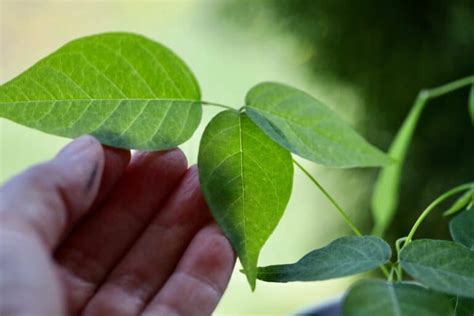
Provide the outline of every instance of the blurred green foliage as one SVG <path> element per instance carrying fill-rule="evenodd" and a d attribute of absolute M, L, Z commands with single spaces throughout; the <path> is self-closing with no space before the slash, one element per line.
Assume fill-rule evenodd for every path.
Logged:
<path fill-rule="evenodd" d="M 408 112 L 419 90 L 439 85 L 474 73 L 474 0 L 423 0 L 413 1 L 365 0 L 280 0 L 250 1 L 234 0 L 222 7 L 222 12 L 226 19 L 257 32 L 278 32 L 294 37 L 305 51 L 305 64 L 316 77 L 351 85 L 362 95 L 364 116 L 357 127 L 370 141 L 386 150 Z M 421 210 L 434 198 L 451 187 L 474 178 L 474 130 L 467 111 L 468 88 L 431 102 L 423 113 L 408 155 L 402 182 L 401 199 L 395 223 L 389 233 L 389 239 L 406 234 Z M 423 225 L 418 236 L 442 237 L 447 235 L 447 223 L 438 212 Z M 369 199 L 368 195 L 363 205 L 357 206 L 362 210 L 369 210 Z"/>

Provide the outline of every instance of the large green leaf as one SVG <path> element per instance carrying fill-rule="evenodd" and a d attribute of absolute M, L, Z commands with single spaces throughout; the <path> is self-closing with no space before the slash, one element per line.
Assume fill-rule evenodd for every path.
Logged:
<path fill-rule="evenodd" d="M 84 134 L 91 134 L 104 144 L 118 147 L 151 150 L 156 150 L 174 147 L 188 139 L 197 127 L 201 117 L 200 90 L 195 78 L 189 69 L 173 52 L 159 44 L 142 36 L 125 33 L 107 33 L 82 38 L 71 42 L 37 63 L 19 76 L 0 87 L 0 116 L 30 127 L 52 134 L 68 137 L 74 137 Z"/>
<path fill-rule="evenodd" d="M 257 268 L 257 263 L 260 250 L 277 225 L 287 205 L 291 192 L 292 187 L 293 167 L 291 154 L 267 137 L 245 114 L 230 110 L 219 113 L 209 124 L 206 128 L 201 141 L 199 152 L 198 162 L 201 187 L 214 217 L 231 242 L 239 257 L 252 289 L 255 287 Z"/>
<path fill-rule="evenodd" d="M 412 283 L 390 283 L 380 280 L 362 280 L 353 285 L 344 299 L 342 310 L 344 316 L 365 316 L 369 315 L 378 316 L 445 316 L 452 315 L 453 311 L 452 303 L 448 297 L 436 292 L 427 289 Z"/>
<path fill-rule="evenodd" d="M 469 248 L 474 251 L 474 209 L 470 209 L 472 210 L 467 210 L 461 213 L 455 217 L 450 221 L 449 227 L 452 238 L 456 241 L 463 244 Z"/>
<path fill-rule="evenodd" d="M 474 299 L 463 298 L 458 296 L 455 300 L 455 311 L 454 316 L 473 316 L 474 314 Z"/>
<path fill-rule="evenodd" d="M 340 119 L 327 107 L 319 101 L 302 91 L 279 83 L 265 82 L 253 87 L 246 96 L 246 110 L 250 118 L 269 136 L 278 143 L 292 152 L 302 157 L 323 165 L 333 167 L 360 167 L 379 166 L 388 164 L 390 160 L 387 156 L 362 138 L 346 123 Z"/>
<path fill-rule="evenodd" d="M 474 298 L 474 252 L 462 245 L 454 242 L 441 240 L 430 240 L 426 239 L 413 241 L 402 250 L 400 254 L 400 262 L 403 269 L 410 274 L 413 278 L 431 288 L 438 291 L 455 295 Z"/>
<path fill-rule="evenodd" d="M 352 236 L 337 239 L 325 247 L 310 252 L 294 264 L 276 265 L 258 268 L 257 278 L 269 282 L 313 281 L 331 279 L 350 275 L 371 270 L 385 263 L 390 259 L 391 253 L 390 246 L 383 240 L 374 236 L 364 236 L 362 237 Z"/>
<path fill-rule="evenodd" d="M 392 158 L 396 160 L 396 163 L 386 167 L 381 170 L 375 185 L 374 191 L 372 197 L 372 213 L 375 225 L 373 232 L 376 235 L 382 236 L 387 228 L 390 224 L 394 216 L 399 200 L 399 194 L 401 174 L 405 159 L 417 124 L 421 114 L 426 104 L 426 100 L 420 96 L 403 123 L 390 147 L 388 154 Z"/>

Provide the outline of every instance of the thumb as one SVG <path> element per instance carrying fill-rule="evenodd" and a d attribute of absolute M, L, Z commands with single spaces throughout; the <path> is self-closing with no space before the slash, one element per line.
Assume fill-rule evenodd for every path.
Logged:
<path fill-rule="evenodd" d="M 52 249 L 58 244 L 62 237 L 71 227 L 91 206 L 98 192 L 101 177 L 104 167 L 104 150 L 97 140 L 90 136 L 82 136 L 65 147 L 53 160 L 33 167 L 8 182 L 0 190 L 0 221 L 4 227 L 8 227 L 20 230 L 26 234 L 36 234 Z"/>

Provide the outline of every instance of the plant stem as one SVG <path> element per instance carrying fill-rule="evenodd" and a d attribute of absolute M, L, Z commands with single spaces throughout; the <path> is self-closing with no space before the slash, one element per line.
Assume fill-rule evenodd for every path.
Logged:
<path fill-rule="evenodd" d="M 393 276 L 395 272 L 395 269 L 393 265 L 392 264 L 388 278 L 387 277 L 388 282 L 393 282 Z"/>
<path fill-rule="evenodd" d="M 355 224 L 351 220 L 346 213 L 342 208 L 335 200 L 322 186 L 300 163 L 294 159 L 293 160 L 294 164 L 308 177 L 325 196 L 331 203 L 336 209 L 343 218 L 345 222 L 349 225 L 353 232 L 358 236 L 362 236 L 362 234 Z M 388 278 L 390 278 L 390 275 L 385 265 L 381 265 L 380 268 L 384 275 Z"/>
<path fill-rule="evenodd" d="M 214 106 L 230 110 L 237 110 L 229 106 L 217 103 L 205 101 L 200 101 L 201 104 L 206 105 Z"/>
<path fill-rule="evenodd" d="M 421 113 L 428 101 L 469 85 L 474 84 L 474 76 L 469 76 L 434 88 L 421 90 L 418 95 L 411 110 L 414 114 L 410 113 L 409 117 L 416 121 L 419 117 Z M 423 221 L 430 213 L 433 209 L 445 200 L 453 195 L 470 187 L 474 187 L 474 183 L 468 183 L 454 188 L 446 192 L 433 201 L 422 213 L 416 221 L 409 233 L 407 237 L 400 238 L 396 242 L 397 260 L 395 269 L 398 281 L 402 281 L 403 275 L 403 271 L 399 263 L 400 251 L 411 242 L 415 233 Z M 406 124 L 401 128 L 414 128 L 415 124 Z M 404 158 L 406 151 L 402 156 Z M 402 242 L 404 246 L 400 246 Z"/>
<path fill-rule="evenodd" d="M 474 187 L 474 182 L 470 182 L 472 183 L 467 183 L 456 187 L 444 193 L 433 201 L 422 213 L 418 218 L 413 226 L 406 239 L 402 249 L 411 242 L 416 231 L 423 221 L 430 213 L 433 209 L 444 201 L 451 196 L 463 191 Z"/>
<path fill-rule="evenodd" d="M 469 85 L 474 84 L 474 76 L 469 76 L 434 88 L 421 90 L 415 99 L 410 111 L 398 132 L 389 150 L 389 155 L 393 156 L 399 161 L 397 163 L 384 169 L 379 176 L 378 182 L 375 187 L 374 196 L 376 197 L 372 202 L 373 208 L 380 208 L 384 213 L 386 217 L 376 221 L 372 233 L 381 236 L 392 221 L 398 202 L 397 198 L 399 194 L 401 171 L 415 130 L 421 115 L 429 100 L 436 98 Z M 382 193 L 385 189 L 389 193 Z"/>
<path fill-rule="evenodd" d="M 453 91 L 469 85 L 474 84 L 474 76 L 467 76 L 469 77 L 462 78 L 458 80 L 454 81 L 438 87 L 421 91 L 420 95 L 426 95 L 424 96 L 426 99 L 430 99 L 438 97 Z"/>
<path fill-rule="evenodd" d="M 362 236 L 361 232 L 351 220 L 346 213 L 339 205 L 335 200 L 321 185 L 303 166 L 294 159 L 293 160 L 294 164 L 299 167 L 299 168 L 317 187 L 333 205 L 343 218 L 345 222 L 349 225 L 353 232 L 358 236 Z"/>
<path fill-rule="evenodd" d="M 411 115 L 414 117 L 413 120 L 417 120 L 428 101 L 444 95 L 451 92 L 469 85 L 474 84 L 474 76 L 470 76 L 445 84 L 441 86 L 429 89 L 424 89 L 419 92 L 412 108 L 412 112 L 417 112 L 416 115 Z M 415 124 L 408 124 L 413 126 L 414 129 Z"/>
<path fill-rule="evenodd" d="M 403 237 L 396 240 L 395 248 L 396 246 L 397 260 L 395 266 L 397 274 L 397 279 L 398 281 L 402 281 L 403 279 L 403 273 L 400 263 L 399 265 L 400 259 L 401 244 L 405 242 L 407 238 L 408 237 Z"/>

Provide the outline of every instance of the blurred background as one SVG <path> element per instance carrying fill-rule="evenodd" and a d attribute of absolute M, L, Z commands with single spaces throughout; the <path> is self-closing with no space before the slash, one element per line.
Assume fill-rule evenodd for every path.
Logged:
<path fill-rule="evenodd" d="M 435 1 L 341 0 L 210 0 L 101 1 L 0 0 L 0 83 L 4 83 L 68 41 L 81 36 L 108 31 L 124 31 L 141 33 L 168 46 L 184 59 L 197 76 L 203 92 L 203 99 L 238 107 L 242 106 L 246 91 L 256 83 L 266 80 L 280 81 L 303 89 L 327 104 L 374 144 L 386 150 L 420 89 L 439 85 L 474 73 L 474 0 Z M 453 186 L 474 179 L 474 131 L 467 114 L 467 88 L 431 102 L 423 114 L 407 159 L 402 186 L 402 198 L 394 224 L 388 233 L 389 240 L 405 234 L 423 207 L 439 194 Z M 293 195 L 285 215 L 261 254 L 260 265 L 294 262 L 311 249 L 320 247 L 349 231 L 331 207 L 302 174 L 296 171 Z M 237 266 L 230 285 L 215 315 L 240 315 L 245 314 L 284 315 L 339 295 L 351 282 L 348 278 L 327 282 L 275 284 L 258 282 L 256 293 L 252 293 Z M 51 158 L 68 140 L 29 129 L 0 119 L 0 183 L 32 164 Z M 372 169 L 350 170 L 325 169 L 310 163 L 302 162 L 340 202 L 367 234 L 371 231 L 370 195 L 377 171 Z M 204 126 L 218 110 L 206 106 L 201 127 L 192 139 L 182 146 L 191 164 L 196 162 L 199 140 Z M 421 228 L 419 236 L 443 237 L 447 234 L 446 221 L 434 214 Z"/>

